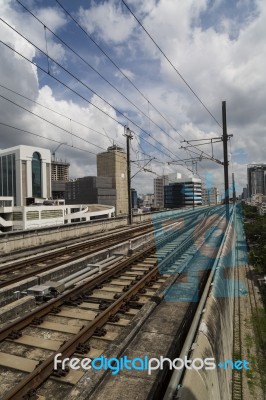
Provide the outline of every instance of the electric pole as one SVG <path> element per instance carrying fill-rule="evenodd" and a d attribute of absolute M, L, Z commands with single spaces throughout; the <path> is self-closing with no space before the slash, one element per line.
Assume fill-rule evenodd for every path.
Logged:
<path fill-rule="evenodd" d="M 124 129 L 124 136 L 126 136 L 127 142 L 127 174 L 128 194 L 128 221 L 130 226 L 132 223 L 132 214 L 131 195 L 131 176 L 130 157 L 130 140 L 134 139 L 133 138 L 133 136 L 129 127 L 125 126 Z"/>
<path fill-rule="evenodd" d="M 235 186 L 234 173 L 232 173 L 232 179 L 233 193 L 233 202 L 235 205 L 236 201 L 236 195 Z"/>
<path fill-rule="evenodd" d="M 228 140 L 227 130 L 226 111 L 226 103 L 224 100 L 222 103 L 222 111 L 223 131 L 223 135 L 222 139 L 223 141 L 224 167 L 224 182 L 225 194 L 224 201 L 225 199 L 226 217 L 227 222 L 229 219 L 229 187 L 228 168 L 228 164 L 229 166 L 228 159 L 228 148 L 227 144 Z"/>

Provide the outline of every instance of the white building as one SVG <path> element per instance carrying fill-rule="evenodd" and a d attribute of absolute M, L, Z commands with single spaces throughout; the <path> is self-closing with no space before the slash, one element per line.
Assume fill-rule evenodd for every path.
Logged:
<path fill-rule="evenodd" d="M 46 205 L 42 204 L 29 206 L 13 206 L 13 197 L 0 197 L 0 232 L 3 232 L 15 230 L 22 230 L 43 228 L 45 227 L 62 225 L 71 223 L 91 221 L 96 219 L 109 218 L 114 217 L 116 207 L 96 204 L 84 205 L 63 205 L 65 204 L 57 205 Z"/>
<path fill-rule="evenodd" d="M 218 205 L 219 191 L 216 187 L 205 188 L 207 187 L 202 187 L 202 205 Z"/>
<path fill-rule="evenodd" d="M 26 198 L 45 199 L 51 197 L 51 157 L 50 150 L 36 147 L 20 145 L 18 146 L 2 150 L 0 150 L 0 196 L 14 197 L 14 206 L 19 206 L 26 205 Z"/>
<path fill-rule="evenodd" d="M 165 206 L 167 208 L 175 208 L 195 206 L 202 205 L 201 183 L 201 179 L 190 177 L 191 178 L 176 179 L 176 181 L 170 184 L 164 188 L 164 192 Z"/>

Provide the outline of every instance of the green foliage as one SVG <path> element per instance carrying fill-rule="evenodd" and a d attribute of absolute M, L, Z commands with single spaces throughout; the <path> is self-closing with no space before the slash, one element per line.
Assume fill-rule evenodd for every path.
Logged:
<path fill-rule="evenodd" d="M 262 273 L 266 273 L 266 215 L 260 216 L 257 211 L 257 208 L 252 206 L 244 205 L 243 207 L 245 222 L 244 226 L 248 245 L 249 249 L 249 255 L 250 263 L 254 265 L 258 272 Z"/>

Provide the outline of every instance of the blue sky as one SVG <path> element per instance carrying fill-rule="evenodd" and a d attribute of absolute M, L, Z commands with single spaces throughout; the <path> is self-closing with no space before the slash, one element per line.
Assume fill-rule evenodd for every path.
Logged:
<path fill-rule="evenodd" d="M 1 98 L 0 118 L 1 122 L 40 134 L 44 139 L 24 134 L 0 125 L 0 148 L 21 144 L 31 144 L 54 149 L 57 145 L 47 139 L 54 139 L 74 147 L 61 146 L 57 157 L 70 160 L 72 177 L 96 174 L 96 156 L 74 148 L 78 147 L 96 153 L 110 145 L 109 139 L 124 144 L 123 125 L 127 124 L 135 132 L 132 144 L 132 159 L 144 158 L 139 151 L 144 151 L 157 159 L 150 164 L 153 173 L 140 172 L 131 183 L 141 192 L 152 192 L 154 175 L 177 171 L 188 174 L 189 170 L 167 163 L 176 158 L 188 158 L 187 153 L 180 149 L 182 137 L 188 140 L 221 136 L 221 128 L 202 106 L 130 14 L 120 0 L 88 1 L 58 0 L 92 38 L 144 95 L 140 94 L 86 35 L 66 14 L 55 0 L 20 0 L 43 23 L 37 22 L 16 0 L 0 0 L 1 18 L 46 53 L 45 33 L 43 25 L 47 26 L 47 43 L 49 56 L 71 72 L 72 76 L 49 60 L 50 73 L 77 92 L 78 96 L 1 44 L 0 84 L 67 116 L 59 116 L 0 87 L 0 94 L 14 101 L 85 140 L 80 139 L 41 120 Z M 230 149 L 231 168 L 230 172 L 234 171 L 239 187 L 246 185 L 246 163 L 265 161 L 265 106 L 266 102 L 264 65 L 266 60 L 265 38 L 266 4 L 261 0 L 241 0 L 237 1 L 221 0 L 145 0 L 128 0 L 129 6 L 167 56 L 221 125 L 221 101 L 227 100 L 228 132 L 234 134 Z M 1 40 L 47 71 L 47 58 L 1 21 L 0 26 Z M 222 189 L 223 169 L 220 165 L 204 160 L 197 170 L 202 177 L 212 174 L 213 180 Z M 52 34 L 49 29 L 76 51 L 80 56 L 117 89 L 113 88 Z M 222 159 L 222 143 L 214 146 L 215 158 Z M 80 95 L 103 110 L 104 114 L 80 97 Z M 109 105 L 91 92 L 90 88 L 109 103 Z M 76 121 L 93 129 L 99 133 L 78 125 Z M 210 147 L 203 148 L 210 153 Z M 118 91 L 128 98 L 121 96 Z"/>

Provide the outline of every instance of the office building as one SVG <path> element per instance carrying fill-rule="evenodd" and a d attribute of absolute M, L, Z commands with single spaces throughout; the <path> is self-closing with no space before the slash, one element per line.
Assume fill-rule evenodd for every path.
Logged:
<path fill-rule="evenodd" d="M 64 199 L 65 197 L 66 184 L 69 180 L 69 169 L 70 165 L 67 161 L 57 160 L 52 160 L 51 165 L 51 176 L 52 198 L 55 199 Z"/>
<path fill-rule="evenodd" d="M 116 192 L 116 199 L 115 203 L 116 213 L 117 216 L 125 214 L 128 214 L 128 198 L 127 175 L 127 160 L 126 155 L 123 149 L 116 145 L 112 145 L 114 146 L 109 147 L 106 152 L 97 154 L 97 177 L 107 177 L 112 178 L 112 187 Z"/>
<path fill-rule="evenodd" d="M 49 150 L 37 147 L 20 145 L 18 146 L 2 150 L 0 150 L 0 196 L 9 196 L 13 197 L 15 206 L 26 205 L 29 198 L 32 203 L 37 199 L 45 199 L 51 197 L 51 155 Z"/>
<path fill-rule="evenodd" d="M 101 204 L 115 206 L 116 202 L 116 191 L 113 187 L 112 182 L 112 178 L 108 177 L 104 177 L 86 176 L 72 181 L 66 182 L 66 186 L 65 197 L 66 204 Z"/>
<path fill-rule="evenodd" d="M 195 206 L 202 205 L 201 184 L 201 180 L 196 178 L 184 178 L 182 179 L 178 179 L 177 182 L 171 183 L 167 186 L 164 187 L 164 200 L 165 208 L 170 208 L 190 207 Z"/>
<path fill-rule="evenodd" d="M 0 197 L 0 233 L 18 230 L 36 229 L 40 229 L 53 226 L 57 226 L 72 223 L 76 223 L 92 221 L 98 219 L 110 218 L 114 217 L 115 208 L 113 206 L 93 204 L 87 205 L 64 205 L 62 200 L 49 201 L 45 201 L 41 204 L 28 206 L 14 206 L 13 201 L 13 197 Z"/>
<path fill-rule="evenodd" d="M 244 187 L 242 192 L 241 199 L 243 200 L 247 200 L 248 196 L 248 189 L 245 187 Z"/>
<path fill-rule="evenodd" d="M 138 207 L 138 199 L 137 192 L 136 190 L 132 188 L 131 191 L 131 208 L 133 209 L 137 209 Z"/>
<path fill-rule="evenodd" d="M 266 195 L 266 164 L 260 163 L 262 164 L 249 164 L 247 167 L 248 192 L 248 198 L 250 198 L 254 195 L 257 194 L 261 194 Z"/>
<path fill-rule="evenodd" d="M 165 207 L 164 202 L 164 187 L 179 180 L 182 177 L 180 173 L 174 172 L 176 173 L 171 173 L 167 175 L 163 175 L 154 179 L 154 207 L 159 208 L 163 208 Z"/>
<path fill-rule="evenodd" d="M 214 205 L 218 204 L 218 202 L 219 190 L 215 187 L 208 188 L 204 187 L 202 187 L 202 205 Z"/>
<path fill-rule="evenodd" d="M 154 194 L 150 193 L 151 194 L 147 194 L 143 196 L 143 207 L 154 207 Z"/>
<path fill-rule="evenodd" d="M 157 208 L 164 208 L 164 186 L 168 185 L 169 181 L 168 175 L 163 175 L 154 179 L 154 206 Z"/>

